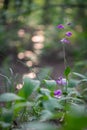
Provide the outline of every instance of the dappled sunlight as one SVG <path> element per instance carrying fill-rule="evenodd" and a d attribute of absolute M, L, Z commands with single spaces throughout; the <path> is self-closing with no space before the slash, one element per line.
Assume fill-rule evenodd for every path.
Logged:
<path fill-rule="evenodd" d="M 35 54 L 31 51 L 28 50 L 24 52 L 24 56 L 27 58 L 33 57 L 34 55 Z"/>
<path fill-rule="evenodd" d="M 17 53 L 19 54 L 16 56 L 20 59 L 28 58 L 33 57 L 36 55 L 31 51 L 27 51 L 29 50 L 22 52 Z"/>
<path fill-rule="evenodd" d="M 36 53 L 40 51 L 39 50 L 36 52 L 35 53 L 31 51 L 27 51 L 29 50 L 22 52 L 17 53 L 19 54 L 17 55 L 18 59 L 22 60 L 26 60 L 26 63 L 25 63 L 28 67 L 32 67 L 34 63 L 35 64 L 37 65 L 39 62 L 39 58 L 38 60 L 37 54 L 41 54 L 40 53 Z"/>
<path fill-rule="evenodd" d="M 66 13 L 71 14 L 73 10 L 71 9 L 73 8 L 67 8 L 66 11 Z"/>
<path fill-rule="evenodd" d="M 18 90 L 22 88 L 24 86 L 21 84 L 17 84 L 16 89 L 18 89 Z"/>
<path fill-rule="evenodd" d="M 36 55 L 40 55 L 42 52 L 43 51 L 39 50 L 36 49 L 35 51 Z"/>
<path fill-rule="evenodd" d="M 33 62 L 29 60 L 29 61 L 26 62 L 26 64 L 28 67 L 32 67 L 33 66 Z"/>
<path fill-rule="evenodd" d="M 23 75 L 23 78 L 27 77 L 32 79 L 36 78 L 36 73 L 34 72 L 29 72 L 31 73 L 27 73 Z"/>
<path fill-rule="evenodd" d="M 32 37 L 32 42 L 43 42 L 44 41 L 44 37 L 41 35 L 36 35 Z"/>
<path fill-rule="evenodd" d="M 76 25 L 75 27 L 76 31 L 81 32 L 83 31 L 83 29 L 81 25 Z"/>
<path fill-rule="evenodd" d="M 18 29 L 18 36 L 22 38 L 23 37 L 25 36 L 25 30 L 24 29 L 20 29 L 19 31 Z"/>
<path fill-rule="evenodd" d="M 21 60 L 25 58 L 25 56 L 23 52 L 19 52 L 17 56 L 19 60 L 20 59 Z"/>
<path fill-rule="evenodd" d="M 44 39 L 44 34 L 43 30 L 40 29 L 42 28 L 38 28 L 38 29 L 34 31 L 33 36 L 31 34 L 30 41 L 31 43 L 29 44 L 33 44 L 29 46 L 30 48 L 24 51 L 19 52 L 17 56 L 19 60 L 24 60 L 24 64 L 28 67 L 33 67 L 34 65 L 38 65 L 39 63 L 39 56 L 41 55 L 42 51 L 42 50 L 44 47 L 44 42 L 43 44 L 45 37 Z M 25 36 L 26 38 L 25 30 L 24 29 L 20 29 L 18 32 L 18 36 L 21 38 L 23 38 Z M 27 73 L 29 74 L 24 74 L 31 78 L 35 78 L 35 73 Z"/>
<path fill-rule="evenodd" d="M 34 45 L 34 49 L 38 49 L 36 50 L 40 49 L 43 49 L 44 45 L 41 43 L 35 43 Z"/>

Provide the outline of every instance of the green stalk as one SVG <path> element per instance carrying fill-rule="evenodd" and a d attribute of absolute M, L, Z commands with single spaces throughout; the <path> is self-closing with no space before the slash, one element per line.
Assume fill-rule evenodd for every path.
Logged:
<path fill-rule="evenodd" d="M 67 66 L 67 63 L 65 50 L 65 43 L 63 43 L 63 53 L 64 63 L 64 67 L 66 70 Z M 68 76 L 66 76 L 66 80 L 67 84 L 65 86 L 65 91 L 64 89 L 65 93 L 65 98 L 67 97 L 67 93 L 68 83 Z M 64 115 L 66 115 L 67 111 L 66 112 L 67 106 L 67 100 L 65 99 L 65 104 L 64 102 L 65 108 Z"/>
<path fill-rule="evenodd" d="M 67 66 L 66 54 L 65 51 L 65 46 L 63 42 L 63 52 L 64 62 L 64 66 L 65 70 Z"/>

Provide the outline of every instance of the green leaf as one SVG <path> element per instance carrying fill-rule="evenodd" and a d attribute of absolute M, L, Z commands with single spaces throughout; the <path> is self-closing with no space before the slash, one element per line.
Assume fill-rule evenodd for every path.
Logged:
<path fill-rule="evenodd" d="M 75 90 L 71 89 L 73 90 L 70 90 L 70 92 L 68 94 L 69 97 L 77 97 L 75 96 L 81 97 L 79 92 Z"/>
<path fill-rule="evenodd" d="M 24 100 L 24 99 L 13 93 L 3 93 L 5 94 L 1 94 L 0 97 L 0 102 L 8 102 L 18 100 Z"/>
<path fill-rule="evenodd" d="M 46 120 L 52 119 L 54 114 L 50 111 L 48 110 L 43 110 L 41 113 L 41 118 L 39 118 L 43 121 L 47 121 Z"/>
<path fill-rule="evenodd" d="M 12 107 L 14 111 L 15 115 L 19 113 L 18 112 L 22 109 L 26 107 L 27 108 L 31 108 L 33 104 L 32 102 L 16 102 Z"/>
<path fill-rule="evenodd" d="M 59 99 L 60 102 L 69 101 L 72 103 L 72 101 L 75 102 L 84 104 L 84 101 L 81 99 L 72 97 L 66 96 L 68 97 L 63 97 Z"/>
<path fill-rule="evenodd" d="M 73 72 L 72 74 L 79 77 L 84 79 L 85 78 L 86 80 L 87 77 L 79 73 Z"/>
<path fill-rule="evenodd" d="M 51 91 L 45 88 L 41 88 L 40 91 L 40 93 L 49 97 L 51 92 Z"/>
<path fill-rule="evenodd" d="M 2 113 L 1 114 L 2 120 L 6 123 L 11 123 L 13 119 L 13 110 L 11 109 L 2 108 Z"/>
<path fill-rule="evenodd" d="M 12 125 L 9 123 L 5 123 L 4 121 L 0 121 L 0 126 L 4 128 L 10 127 Z"/>
<path fill-rule="evenodd" d="M 18 103 L 13 106 L 13 109 L 16 109 L 24 107 L 31 107 L 32 105 L 32 103 L 30 102 L 20 102 L 22 103 Z"/>
<path fill-rule="evenodd" d="M 53 68 L 46 67 L 41 69 L 39 75 L 38 73 L 38 78 L 41 82 L 43 79 L 48 79 L 51 73 L 52 69 Z"/>
<path fill-rule="evenodd" d="M 40 81 L 36 80 L 33 80 L 28 78 L 24 78 L 24 84 L 22 88 L 22 90 L 21 88 L 18 94 L 20 96 L 25 98 L 26 99 L 31 95 L 33 91 L 35 91 L 39 88 L 40 84 Z"/>
<path fill-rule="evenodd" d="M 70 111 L 67 115 L 66 120 L 67 124 L 65 125 L 64 130 L 82 130 L 86 128 L 87 128 L 87 114 L 85 110 L 85 107 L 80 105 L 76 105 L 74 106 L 70 106 L 70 110 L 68 111 Z M 76 124 L 76 125 L 73 124 L 77 123 Z"/>
<path fill-rule="evenodd" d="M 30 122 L 32 123 L 27 123 L 23 124 L 22 128 L 24 129 L 35 130 L 59 130 L 53 125 L 41 122 Z"/>
<path fill-rule="evenodd" d="M 55 80 L 44 80 L 44 82 L 47 88 L 53 91 L 56 89 L 56 84 Z"/>
<path fill-rule="evenodd" d="M 80 84 L 82 82 L 87 82 L 87 78 L 85 79 L 80 80 Z"/>
<path fill-rule="evenodd" d="M 68 76 L 71 71 L 70 67 L 67 67 L 64 72 L 64 74 L 67 78 Z"/>
<path fill-rule="evenodd" d="M 58 99 L 54 98 L 51 98 L 45 101 L 43 101 L 43 105 L 46 110 L 48 110 L 53 111 L 55 108 L 62 109 L 62 105 L 58 103 Z"/>
<path fill-rule="evenodd" d="M 73 87 L 77 87 L 79 85 L 80 81 L 75 79 L 70 79 L 68 83 L 68 87 L 73 88 Z"/>

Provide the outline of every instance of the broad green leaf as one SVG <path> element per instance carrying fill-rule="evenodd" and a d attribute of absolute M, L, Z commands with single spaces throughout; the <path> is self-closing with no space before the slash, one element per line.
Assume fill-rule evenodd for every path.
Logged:
<path fill-rule="evenodd" d="M 85 78 L 86 80 L 87 77 L 79 73 L 73 72 L 72 74 L 79 77 L 84 79 Z"/>
<path fill-rule="evenodd" d="M 76 105 L 74 106 L 70 106 L 70 110 L 69 111 L 71 112 L 67 113 L 66 120 L 67 124 L 64 126 L 64 130 L 85 130 L 83 129 L 87 128 L 87 114 L 85 110 L 85 107 L 80 105 Z"/>
<path fill-rule="evenodd" d="M 5 94 L 1 94 L 0 97 L 0 102 L 8 102 L 18 100 L 24 100 L 24 99 L 17 95 L 13 93 L 3 93 Z"/>
<path fill-rule="evenodd" d="M 2 108 L 2 113 L 1 114 L 2 120 L 6 123 L 11 123 L 13 119 L 13 110 L 11 109 Z"/>
<path fill-rule="evenodd" d="M 46 110 L 48 110 L 53 111 L 55 108 L 62 109 L 62 107 L 60 103 L 59 105 L 58 99 L 54 98 L 51 98 L 45 101 L 43 101 L 43 105 Z"/>
<path fill-rule="evenodd" d="M 19 111 L 24 108 L 31 108 L 33 104 L 30 102 L 16 102 L 12 107 L 14 111 L 15 115 L 18 114 Z"/>
<path fill-rule="evenodd" d="M 30 122 L 32 123 L 27 123 L 23 124 L 22 128 L 24 129 L 31 130 L 58 130 L 54 125 L 45 123 L 43 122 Z"/>
<path fill-rule="evenodd" d="M 85 79 L 80 80 L 80 84 L 82 82 L 87 82 L 87 78 Z"/>
<path fill-rule="evenodd" d="M 67 101 L 68 101 L 72 103 L 72 101 L 75 102 L 84 104 L 84 101 L 78 98 L 71 97 L 67 96 L 68 97 L 63 97 L 59 99 L 60 102 L 64 101 L 62 102 Z"/>
<path fill-rule="evenodd" d="M 45 86 L 50 90 L 54 91 L 56 88 L 56 81 L 54 80 L 44 80 Z"/>
<path fill-rule="evenodd" d="M 41 88 L 40 91 L 40 93 L 43 95 L 47 95 L 45 96 L 50 97 L 50 95 L 51 91 L 45 88 Z"/>
<path fill-rule="evenodd" d="M 68 95 L 68 96 L 73 97 L 78 97 L 76 96 L 81 97 L 79 92 L 75 90 L 69 90 Z"/>
<path fill-rule="evenodd" d="M 22 90 L 21 88 L 18 94 L 20 96 L 25 98 L 26 99 L 31 95 L 33 91 L 35 91 L 39 88 L 40 84 L 40 81 L 36 80 L 33 80 L 28 78 L 24 78 L 24 84 L 22 88 Z"/>
<path fill-rule="evenodd" d="M 68 83 L 68 87 L 73 88 L 73 87 L 77 87 L 79 85 L 80 81 L 81 80 L 71 79 L 70 79 Z"/>
<path fill-rule="evenodd" d="M 75 104 L 77 105 L 71 105 L 70 108 L 70 110 L 73 112 L 69 115 L 71 115 L 74 116 L 72 115 L 76 116 L 80 116 L 84 115 L 87 116 L 86 109 L 84 105 L 80 104 Z"/>
<path fill-rule="evenodd" d="M 53 115 L 54 115 L 51 111 L 47 110 L 43 110 L 41 113 L 41 117 L 39 118 L 43 121 L 47 121 L 46 120 L 52 119 Z"/>
<path fill-rule="evenodd" d="M 43 79 L 48 79 L 52 70 L 52 68 L 46 67 L 41 69 L 39 75 L 38 73 L 38 78 L 41 82 Z"/>
<path fill-rule="evenodd" d="M 20 102 L 22 103 L 18 103 L 13 106 L 13 109 L 16 109 L 24 107 L 31 107 L 32 105 L 32 103 L 30 102 Z"/>
<path fill-rule="evenodd" d="M 87 92 L 87 88 L 85 88 L 82 93 L 86 93 Z"/>
<path fill-rule="evenodd" d="M 4 121 L 0 121 L 0 125 L 2 128 L 6 128 L 11 126 L 11 124 L 9 123 L 5 123 Z"/>
<path fill-rule="evenodd" d="M 67 67 L 64 72 L 64 75 L 67 77 L 71 71 L 70 67 Z"/>

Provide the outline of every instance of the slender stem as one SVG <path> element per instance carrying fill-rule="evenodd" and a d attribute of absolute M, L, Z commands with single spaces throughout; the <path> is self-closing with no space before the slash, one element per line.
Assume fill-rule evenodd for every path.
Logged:
<path fill-rule="evenodd" d="M 66 77 L 66 80 L 67 84 L 65 86 L 65 116 L 67 111 L 66 108 L 67 110 L 67 98 L 66 100 L 67 94 L 68 82 L 68 77 Z M 67 66 L 67 63 L 65 50 L 65 44 L 63 42 L 63 53 L 64 63 L 64 67 L 66 70 Z"/>
<path fill-rule="evenodd" d="M 63 42 L 63 54 L 64 60 L 64 64 L 65 70 L 67 65 L 67 64 L 65 51 L 65 46 Z"/>
<path fill-rule="evenodd" d="M 0 74 L 0 76 L 4 77 L 8 82 L 10 85 L 11 83 L 11 82 L 8 77 L 2 74 Z"/>

